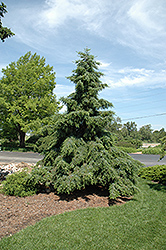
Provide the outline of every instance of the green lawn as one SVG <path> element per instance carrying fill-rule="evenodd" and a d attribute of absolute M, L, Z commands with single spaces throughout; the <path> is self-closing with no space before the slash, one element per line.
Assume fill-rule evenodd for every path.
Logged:
<path fill-rule="evenodd" d="M 127 250 L 131 249 L 140 250 L 166 250 L 166 187 L 159 184 L 157 184 L 140 179 L 138 186 L 139 192 L 134 196 L 132 200 L 121 206 L 112 206 L 108 208 L 91 208 L 67 212 L 63 214 L 46 218 L 37 223 L 33 226 L 31 226 L 8 238 L 3 238 L 0 242 L 0 249 L 16 250 L 14 249 L 35 250 L 40 249 L 47 250 L 58 249 L 62 250 L 67 249 L 77 249 L 81 250 L 96 249 L 94 250 L 108 249 L 115 250 L 113 249 Z"/>

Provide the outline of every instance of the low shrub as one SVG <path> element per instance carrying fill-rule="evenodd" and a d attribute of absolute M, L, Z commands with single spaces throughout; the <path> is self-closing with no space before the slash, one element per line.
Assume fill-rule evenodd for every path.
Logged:
<path fill-rule="evenodd" d="M 147 154 L 160 155 L 161 153 L 161 146 L 157 146 L 155 147 L 151 147 L 145 148 L 141 150 L 143 154 Z"/>
<path fill-rule="evenodd" d="M 52 173 L 52 167 L 40 166 L 41 167 L 35 166 L 32 170 L 30 174 L 29 175 L 29 180 L 35 183 L 36 183 L 38 191 L 38 192 L 49 190 L 53 190 L 53 186 Z"/>
<path fill-rule="evenodd" d="M 139 176 L 140 176 L 145 179 L 160 182 L 158 183 L 166 184 L 166 165 L 154 165 L 156 166 L 141 168 L 139 171 Z"/>
<path fill-rule="evenodd" d="M 4 150 L 7 148 L 7 149 L 16 148 L 18 147 L 19 143 L 18 141 L 14 141 L 2 140 L 1 143 L 1 149 Z"/>
<path fill-rule="evenodd" d="M 15 173 L 7 176 L 6 180 L 2 182 L 2 188 L 1 193 L 3 193 L 7 195 L 24 197 L 25 196 L 30 196 L 36 193 L 41 192 L 47 192 L 53 190 L 52 179 L 51 168 L 49 167 L 37 167 L 37 166 L 32 169 L 31 173 L 29 173 L 25 171 Z"/>
<path fill-rule="evenodd" d="M 23 171 L 21 172 L 14 173 L 12 174 L 7 176 L 6 180 L 2 182 L 2 188 L 1 192 L 7 195 L 24 197 L 25 196 L 30 196 L 36 193 L 37 191 L 37 187 L 36 183 L 29 178 L 29 174 L 25 171 Z"/>
<path fill-rule="evenodd" d="M 119 147 L 129 147 L 127 148 L 131 147 L 134 147 L 132 143 L 125 141 L 118 141 L 117 143 L 116 141 L 116 146 Z"/>
<path fill-rule="evenodd" d="M 115 143 L 116 146 L 120 147 L 124 147 L 131 148 L 129 147 L 137 149 L 141 147 L 142 145 L 142 141 L 141 141 L 137 139 L 129 138 L 125 140 L 120 140 Z"/>
<path fill-rule="evenodd" d="M 118 149 L 119 149 L 127 153 L 136 153 L 138 150 L 136 148 L 130 147 L 119 147 L 118 145 Z"/>
<path fill-rule="evenodd" d="M 35 144 L 30 143 L 26 143 L 26 146 L 23 148 L 19 147 L 19 143 L 17 142 L 1 142 L 1 150 L 6 151 L 12 151 L 25 152 L 34 151 Z"/>

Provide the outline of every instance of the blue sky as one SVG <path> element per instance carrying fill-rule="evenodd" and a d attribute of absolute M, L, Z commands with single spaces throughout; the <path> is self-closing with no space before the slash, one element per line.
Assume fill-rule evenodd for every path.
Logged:
<path fill-rule="evenodd" d="M 164 128 L 166 129 L 166 13 L 166 0 L 102 0 L 6 0 L 2 0 L 7 6 L 8 12 L 2 20 L 4 26 L 10 27 L 16 35 L 0 44 L 0 70 L 13 61 L 17 61 L 19 57 L 30 51 L 46 58 L 46 63 L 54 67 L 56 74 L 56 83 L 55 93 L 57 97 L 66 96 L 74 91 L 74 84 L 65 78 L 70 75 L 75 66 L 72 62 L 77 59 L 77 55 L 76 51 L 82 51 L 87 47 L 91 49 L 91 53 L 96 56 L 96 60 L 101 62 L 100 70 L 105 74 L 102 81 L 107 83 L 109 87 L 101 92 L 100 96 L 112 102 L 114 106 L 113 110 L 117 116 L 121 118 L 123 123 L 131 120 L 136 122 L 139 128 L 144 125 L 151 124 L 153 130 Z"/>

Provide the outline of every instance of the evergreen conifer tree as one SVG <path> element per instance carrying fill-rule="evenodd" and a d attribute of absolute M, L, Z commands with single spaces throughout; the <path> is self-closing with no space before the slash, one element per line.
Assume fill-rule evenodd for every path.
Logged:
<path fill-rule="evenodd" d="M 123 152 L 114 147 L 112 135 L 105 129 L 108 122 L 113 119 L 113 112 L 107 109 L 112 108 L 112 103 L 99 98 L 99 91 L 103 90 L 108 85 L 102 83 L 100 79 L 103 74 L 98 69 L 99 63 L 95 61 L 95 57 L 90 54 L 90 50 L 87 48 L 82 52 L 78 52 L 79 59 L 75 61 L 76 67 L 69 78 L 75 85 L 75 92 L 66 97 L 61 99 L 67 107 L 67 111 L 63 114 L 59 114 L 59 117 L 51 127 L 45 127 L 43 131 L 43 137 L 38 140 L 38 151 L 44 153 L 44 157 L 43 162 L 45 166 L 52 166 L 53 181 L 55 190 L 59 193 L 71 193 L 76 190 L 84 188 L 88 185 L 99 185 L 109 189 L 110 199 L 115 199 L 120 196 L 125 196 L 133 194 L 135 187 L 136 174 L 139 163 Z"/>

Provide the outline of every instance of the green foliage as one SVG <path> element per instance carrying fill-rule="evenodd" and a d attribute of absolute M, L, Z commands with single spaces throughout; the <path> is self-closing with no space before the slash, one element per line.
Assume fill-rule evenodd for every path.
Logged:
<path fill-rule="evenodd" d="M 1 1 L 0 8 L 0 38 L 2 42 L 4 42 L 6 38 L 10 37 L 15 35 L 9 28 L 5 27 L 2 26 L 2 23 L 1 18 L 5 16 L 3 15 L 7 13 L 6 7 L 8 7 L 2 2 Z"/>
<path fill-rule="evenodd" d="M 142 126 L 138 131 L 137 128 L 137 124 L 134 122 L 129 122 L 122 124 L 121 125 L 121 121 L 119 117 L 116 118 L 112 118 L 114 119 L 109 123 L 108 124 L 106 128 L 109 131 L 115 134 L 115 140 L 117 144 L 118 142 L 118 146 L 126 146 L 124 145 L 119 145 L 122 143 L 131 143 L 134 147 L 138 148 L 143 145 L 142 144 L 143 142 L 156 143 L 156 142 L 159 143 L 163 140 L 161 139 L 166 136 L 166 132 L 165 132 L 164 128 L 163 128 L 159 130 L 160 131 L 156 130 L 153 132 L 152 133 L 151 124 L 146 125 Z"/>
<path fill-rule="evenodd" d="M 75 85 L 75 92 L 66 97 L 61 99 L 63 103 L 67 106 L 67 112 L 58 116 L 50 125 L 43 128 L 42 137 L 38 140 L 36 148 L 39 152 L 44 154 L 43 164 L 46 166 L 52 166 L 53 168 L 51 172 L 53 176 L 54 189 L 59 193 L 71 193 L 76 190 L 84 188 L 88 185 L 100 185 L 109 189 L 111 199 L 115 199 L 119 196 L 124 195 L 130 195 L 134 192 L 137 173 L 139 163 L 123 152 L 114 147 L 113 137 L 112 133 L 106 130 L 107 125 L 113 120 L 113 112 L 107 109 L 112 107 L 112 103 L 98 97 L 99 92 L 108 85 L 101 82 L 100 78 L 103 74 L 98 69 L 98 64 L 88 48 L 83 52 L 78 52 L 79 59 L 75 62 L 77 67 L 73 72 L 72 76 L 68 77 Z"/>
<path fill-rule="evenodd" d="M 27 171 L 18 172 L 7 176 L 6 180 L 2 182 L 2 190 L 1 192 L 7 195 L 24 197 L 25 196 L 30 196 L 36 193 L 41 192 L 45 192 L 48 188 L 50 192 L 52 189 L 53 191 L 52 178 L 51 167 L 49 167 L 39 166 L 41 167 L 35 166 L 29 174 Z"/>
<path fill-rule="evenodd" d="M 118 147 L 121 147 L 126 148 L 133 147 L 133 146 L 130 142 L 126 141 L 119 141 L 114 144 Z"/>
<path fill-rule="evenodd" d="M 112 120 L 112 123 L 108 124 L 107 128 L 109 131 L 114 133 L 115 138 L 115 142 L 116 146 L 125 147 L 129 147 L 138 148 L 142 146 L 142 141 L 140 140 L 139 131 L 137 131 L 137 124 L 134 122 L 128 122 L 122 125 L 121 123 L 120 125 L 120 118 L 119 118 Z"/>
<path fill-rule="evenodd" d="M 148 180 L 156 181 L 160 183 L 166 184 L 166 165 L 154 165 L 156 166 L 141 168 L 139 171 L 139 176 Z"/>
<path fill-rule="evenodd" d="M 156 142 L 160 143 L 163 137 L 164 138 L 166 136 L 166 132 L 165 131 L 163 127 L 162 129 L 158 130 L 160 131 L 156 130 L 153 132 L 153 136 L 155 141 Z"/>
<path fill-rule="evenodd" d="M 133 150 L 137 148 L 141 147 L 142 143 L 140 140 L 127 137 L 125 140 L 119 140 L 116 142 L 116 146 L 120 147 L 133 148 Z"/>
<path fill-rule="evenodd" d="M 1 149 L 4 150 L 10 148 L 11 149 L 19 147 L 18 146 L 18 140 L 17 142 L 15 141 L 9 141 L 5 139 L 6 140 L 2 140 L 1 143 Z"/>
<path fill-rule="evenodd" d="M 160 155 L 161 153 L 161 146 L 160 145 L 158 146 L 152 147 L 144 148 L 141 150 L 143 154 L 147 154 Z"/>
<path fill-rule="evenodd" d="M 28 180 L 33 183 L 35 183 L 35 185 L 37 188 L 36 192 L 37 191 L 39 192 L 46 188 L 52 188 L 52 176 L 51 172 L 52 168 L 51 167 L 39 166 L 41 167 L 35 166 L 30 173 L 28 177 Z"/>
<path fill-rule="evenodd" d="M 119 150 L 121 150 L 127 153 L 134 153 L 138 152 L 138 150 L 132 147 L 128 147 L 124 146 L 125 147 L 121 146 L 117 146 Z"/>
<path fill-rule="evenodd" d="M 6 139 L 2 139 L 0 143 L 1 150 L 6 151 L 14 151 L 25 152 L 34 151 L 35 144 L 31 143 L 27 143 L 26 141 L 26 146 L 23 148 L 19 147 L 19 141 L 17 140 L 18 141 L 12 140 L 10 141 Z"/>
<path fill-rule="evenodd" d="M 109 122 L 108 123 L 106 127 L 106 129 L 112 133 L 115 133 L 116 135 L 119 134 L 120 130 L 120 129 L 122 126 L 120 117 L 113 117 L 113 119 Z"/>
<path fill-rule="evenodd" d="M 22 172 L 13 173 L 13 174 L 7 176 L 6 180 L 2 182 L 2 193 L 6 194 L 7 195 L 24 197 L 25 196 L 30 196 L 36 193 L 37 191 L 36 182 L 33 182 L 35 181 L 29 179 L 29 175 L 26 171 L 22 171 Z"/>
<path fill-rule="evenodd" d="M 56 100 L 56 96 L 54 95 L 53 91 L 55 87 L 55 73 L 53 72 L 53 68 L 48 65 L 45 65 L 45 57 L 40 58 L 37 54 L 31 55 L 31 52 L 27 52 L 24 56 L 20 57 L 18 61 L 10 63 L 5 69 L 1 69 L 4 75 L 0 81 L 0 99 L 1 117 L 0 126 L 3 137 L 12 135 L 14 133 L 17 139 L 19 135 L 20 146 L 25 147 L 25 133 L 29 131 L 36 131 L 40 127 L 46 124 L 50 117 L 55 114 L 58 110 L 58 104 Z"/>
<path fill-rule="evenodd" d="M 127 123 L 123 125 L 123 129 L 124 127 L 127 131 L 128 135 L 132 137 L 133 136 L 134 136 L 137 131 L 137 124 L 136 123 L 131 121 L 132 122 L 127 122 Z"/>
<path fill-rule="evenodd" d="M 166 136 L 164 136 L 161 140 L 161 147 L 160 160 L 163 159 L 166 153 Z"/>
<path fill-rule="evenodd" d="M 148 125 L 146 125 L 142 126 L 139 130 L 140 139 L 145 142 L 151 142 L 153 140 L 153 136 L 151 126 L 149 123 Z"/>
<path fill-rule="evenodd" d="M 133 184 L 135 177 L 134 173 L 136 170 L 138 164 L 132 165 L 130 157 L 126 154 L 112 147 L 107 150 L 102 140 L 92 141 L 86 142 L 82 139 L 78 139 L 70 137 L 65 140 L 61 148 L 61 154 L 55 159 L 53 163 L 55 168 L 53 170 L 54 188 L 60 193 L 70 193 L 77 189 L 85 188 L 87 184 L 88 185 L 95 185 L 110 186 L 110 190 L 114 190 L 114 182 L 119 183 L 118 188 L 118 196 L 124 195 L 124 186 L 128 185 L 127 190 L 131 189 L 131 190 L 135 189 Z M 110 198 L 113 199 L 117 197 L 114 191 L 110 191 Z M 128 183 L 126 185 L 126 179 L 128 179 Z"/>
<path fill-rule="evenodd" d="M 15 142 L 18 141 L 19 135 L 17 130 L 14 124 L 10 123 L 9 124 L 7 120 L 4 120 L 1 124 L 0 134 L 0 138 L 2 138 L 6 141 L 12 142 L 15 141 Z"/>
<path fill-rule="evenodd" d="M 26 143 L 31 143 L 35 144 L 40 137 L 40 135 L 38 134 L 34 134 L 30 136 L 26 141 Z"/>

